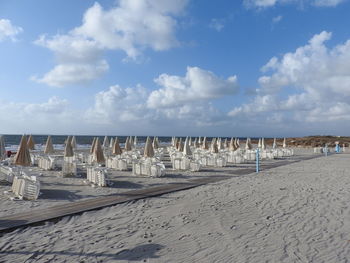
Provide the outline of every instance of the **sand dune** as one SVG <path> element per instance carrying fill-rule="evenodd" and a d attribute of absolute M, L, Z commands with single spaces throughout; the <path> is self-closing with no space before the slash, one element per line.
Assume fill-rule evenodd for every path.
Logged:
<path fill-rule="evenodd" d="M 304 161 L 273 169 L 262 173 L 235 177 L 221 182 L 163 196 L 120 205 L 72 217 L 67 217 L 55 224 L 49 223 L 43 226 L 30 227 L 5 234 L 0 239 L 1 262 L 232 262 L 348 262 L 350 255 L 350 210 L 348 206 L 350 199 L 350 177 L 348 173 L 350 154 L 341 154 Z"/>

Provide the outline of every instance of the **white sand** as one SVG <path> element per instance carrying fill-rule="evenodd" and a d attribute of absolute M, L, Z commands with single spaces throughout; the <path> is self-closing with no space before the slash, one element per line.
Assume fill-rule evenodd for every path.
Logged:
<path fill-rule="evenodd" d="M 296 163 L 281 167 L 257 174 L 238 176 L 221 182 L 163 196 L 115 206 L 97 211 L 85 213 L 81 216 L 67 217 L 55 224 L 49 223 L 43 226 L 31 227 L 4 234 L 0 239 L 1 262 L 195 262 L 348 262 L 350 255 L 350 195 L 349 154 L 339 154 Z"/>

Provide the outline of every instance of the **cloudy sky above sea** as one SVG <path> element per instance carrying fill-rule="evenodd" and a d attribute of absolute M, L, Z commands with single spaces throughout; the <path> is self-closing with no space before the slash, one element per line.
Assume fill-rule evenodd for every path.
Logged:
<path fill-rule="evenodd" d="M 350 0 L 118 0 L 91 1 L 87 0 L 0 0 L 0 134 L 23 133 L 50 134 L 147 135 L 236 136 L 299 136 L 315 134 L 349 135 L 350 124 Z"/>

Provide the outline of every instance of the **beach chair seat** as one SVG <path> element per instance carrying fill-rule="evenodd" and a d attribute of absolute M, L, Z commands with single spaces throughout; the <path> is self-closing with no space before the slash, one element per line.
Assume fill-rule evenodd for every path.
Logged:
<path fill-rule="evenodd" d="M 153 177 L 160 177 L 165 175 L 165 168 L 164 164 L 158 161 L 158 159 L 154 158 L 148 158 L 137 161 L 135 161 L 132 166 L 133 174 L 136 175 L 141 175 Z"/>
<path fill-rule="evenodd" d="M 255 161 L 256 159 L 256 152 L 253 150 L 247 150 L 244 154 L 244 159 L 248 161 Z"/>
<path fill-rule="evenodd" d="M 35 200 L 38 198 L 40 191 L 40 183 L 36 176 L 29 176 L 25 174 L 21 174 L 23 175 L 17 175 L 15 176 L 13 181 L 12 190 L 15 195 L 16 196 L 22 199 L 31 200 Z"/>
<path fill-rule="evenodd" d="M 106 168 L 90 166 L 91 167 L 87 167 L 87 180 L 95 185 L 97 185 L 103 187 L 108 186 L 108 171 Z"/>
<path fill-rule="evenodd" d="M 261 160 L 270 160 L 274 159 L 274 155 L 273 152 L 272 152 L 268 150 L 262 150 L 261 152 L 260 150 L 259 156 Z"/>
<path fill-rule="evenodd" d="M 141 162 L 137 161 L 134 161 L 132 165 L 132 173 L 135 175 L 141 175 L 141 166 L 142 166 Z"/>
<path fill-rule="evenodd" d="M 53 159 L 52 159 L 47 156 L 41 156 L 38 160 L 38 167 L 44 170 L 53 170 L 55 168 L 55 164 Z"/>
<path fill-rule="evenodd" d="M 190 168 L 189 166 L 190 171 L 195 172 L 196 172 L 200 171 L 201 167 L 201 163 L 199 161 L 191 160 L 190 163 Z"/>
<path fill-rule="evenodd" d="M 62 177 L 76 176 L 77 174 L 77 163 L 75 162 L 68 162 L 64 161 L 62 167 L 62 171 L 61 173 Z"/>
<path fill-rule="evenodd" d="M 20 168 L 16 166 L 9 166 L 1 165 L 0 168 L 0 173 L 4 174 L 5 176 L 5 180 L 10 183 L 12 183 L 15 175 L 20 175 Z"/>
<path fill-rule="evenodd" d="M 218 167 L 225 167 L 227 164 L 227 162 L 225 158 L 221 156 L 217 157 L 213 157 L 215 158 L 215 165 L 213 166 Z"/>

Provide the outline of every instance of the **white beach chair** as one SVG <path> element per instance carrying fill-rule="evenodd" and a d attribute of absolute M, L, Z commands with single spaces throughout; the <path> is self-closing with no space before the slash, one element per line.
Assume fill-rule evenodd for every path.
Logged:
<path fill-rule="evenodd" d="M 62 177 L 76 176 L 77 174 L 77 163 L 75 162 L 68 162 L 64 161 L 62 167 L 62 171 L 61 173 Z"/>
<path fill-rule="evenodd" d="M 108 186 L 108 171 L 106 168 L 90 166 L 91 167 L 87 167 L 87 180 L 93 184 L 99 186 L 103 187 Z"/>
<path fill-rule="evenodd" d="M 132 171 L 134 175 L 141 175 L 153 177 L 161 177 L 165 175 L 165 168 L 164 164 L 158 161 L 157 159 L 153 158 L 147 158 L 139 160 L 135 160 L 132 166 Z"/>
<path fill-rule="evenodd" d="M 12 190 L 15 195 L 21 199 L 31 200 L 35 200 L 38 198 L 40 191 L 40 183 L 36 176 L 29 176 L 23 173 L 20 175 L 16 175 L 14 178 L 12 186 Z"/>

